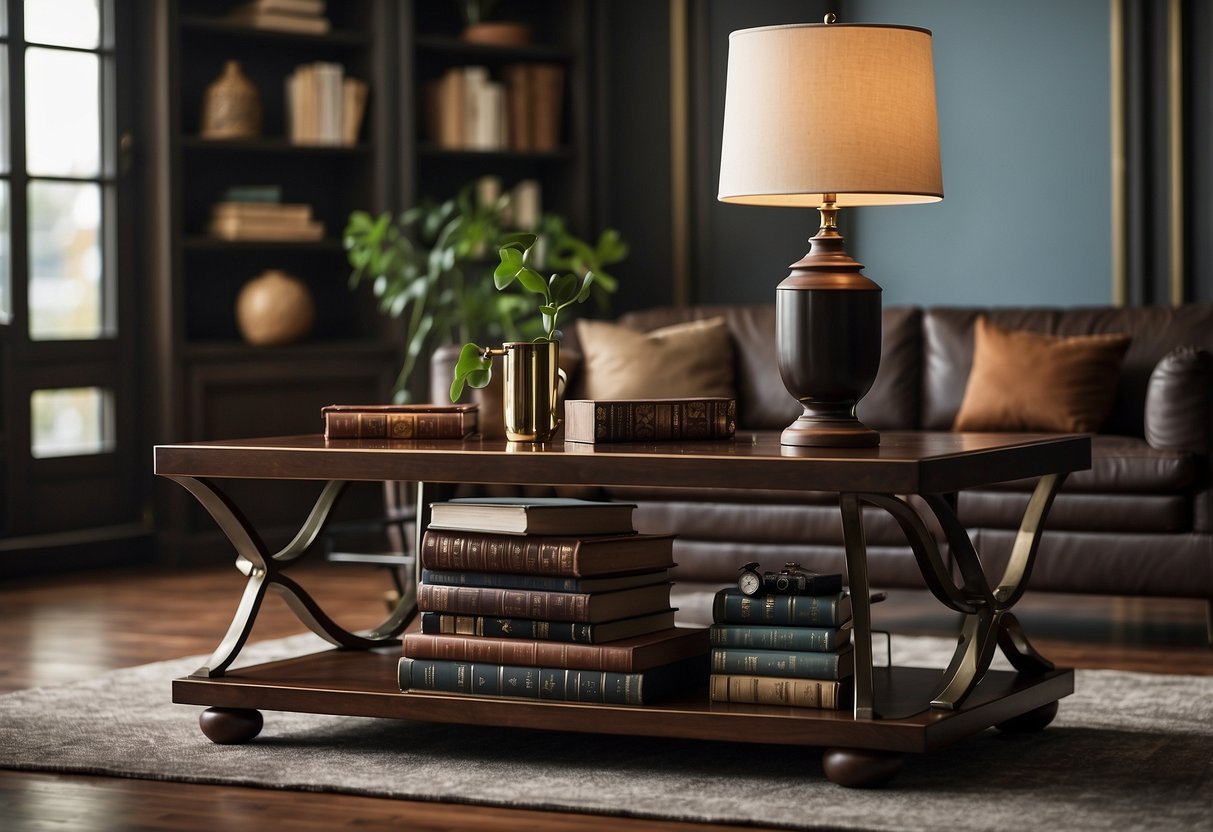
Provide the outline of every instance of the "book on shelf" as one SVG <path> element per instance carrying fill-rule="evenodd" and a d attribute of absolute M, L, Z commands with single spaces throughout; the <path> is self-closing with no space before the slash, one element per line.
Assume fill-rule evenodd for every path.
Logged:
<path fill-rule="evenodd" d="M 310 63 L 298 65 L 285 80 L 286 123 L 288 139 L 294 144 L 315 145 L 352 146 L 357 142 L 369 95 L 369 86 L 365 81 L 345 74 L 342 64 L 331 61 L 315 61 Z"/>
<path fill-rule="evenodd" d="M 403 635 L 403 655 L 417 659 L 438 659 L 507 665 L 622 672 L 640 672 L 689 657 L 706 655 L 709 649 L 706 631 L 701 628 L 676 627 L 604 644 L 590 644 L 520 638 L 496 638 L 449 634 L 428 634 L 410 629 Z"/>
<path fill-rule="evenodd" d="M 413 693 L 451 693 L 467 695 L 626 705 L 647 705 L 670 699 L 687 692 L 707 681 L 706 659 L 703 655 L 689 658 L 634 673 L 520 666 L 449 660 L 401 658 L 398 664 L 398 683 L 401 690 Z"/>
<path fill-rule="evenodd" d="M 529 65 L 530 139 L 529 151 L 550 152 L 559 149 L 561 136 L 564 84 L 564 68 L 558 64 L 535 63 Z"/>
<path fill-rule="evenodd" d="M 564 69 L 560 64 L 513 63 L 502 67 L 497 77 L 484 65 L 451 66 L 435 79 L 422 83 L 424 130 L 441 148 L 461 150 L 508 150 L 516 152 L 549 152 L 559 149 L 562 129 L 564 82 Z"/>
<path fill-rule="evenodd" d="M 601 644 L 668 629 L 674 626 L 675 609 L 668 609 L 646 615 L 598 623 L 562 622 L 487 616 L 468 616 L 429 612 L 420 613 L 421 632 L 432 634 L 455 634 L 499 638 L 536 639 L 587 644 Z"/>
<path fill-rule="evenodd" d="M 317 241 L 323 239 L 325 228 L 323 222 L 312 220 L 303 222 L 293 221 L 285 221 L 271 217 L 226 216 L 213 216 L 206 225 L 209 236 L 219 239 L 232 241 L 249 240 L 264 240 L 294 242 Z"/>
<path fill-rule="evenodd" d="M 478 404 L 345 405 L 323 406 L 321 413 L 325 426 L 325 439 L 461 439 L 476 432 L 478 428 Z"/>
<path fill-rule="evenodd" d="M 632 516 L 636 504 L 566 498 L 508 498 L 487 497 L 483 498 L 460 498 L 431 504 L 431 517 L 429 528 L 509 534 L 563 534 L 580 535 L 629 533 L 633 531 Z"/>
<path fill-rule="evenodd" d="M 308 13 L 286 9 L 281 1 L 268 3 L 263 0 L 255 0 L 232 9 L 226 14 L 228 20 L 255 28 L 313 34 L 325 34 L 331 31 L 331 21 L 321 13 Z"/>
<path fill-rule="evenodd" d="M 282 186 L 275 184 L 245 184 L 243 185 L 233 185 L 225 188 L 219 202 L 237 202 L 243 205 L 251 203 L 281 203 L 282 195 Z"/>
<path fill-rule="evenodd" d="M 222 200 L 213 204 L 211 210 L 211 218 L 258 221 L 276 222 L 286 225 L 299 225 L 312 222 L 312 205 L 304 203 L 291 203 L 233 200 Z"/>
<path fill-rule="evenodd" d="M 458 586 L 472 586 L 579 593 L 604 592 L 668 582 L 670 570 L 664 569 L 585 578 L 513 573 L 493 573 L 458 570 L 440 570 L 422 569 L 421 583 Z"/>
<path fill-rule="evenodd" d="M 852 629 L 835 627 L 807 627 L 718 624 L 709 627 L 709 637 L 713 647 L 726 647 L 771 650 L 825 652 L 837 650 L 850 642 Z"/>
<path fill-rule="evenodd" d="M 724 624 L 755 624 L 785 626 L 826 627 L 838 627 L 851 618 L 851 602 L 848 592 L 820 596 L 771 594 L 753 597 L 743 595 L 735 586 L 718 590 L 713 600 L 713 622 Z"/>
<path fill-rule="evenodd" d="M 525 536 L 430 529 L 423 534 L 421 552 L 422 566 L 429 569 L 503 573 L 520 573 L 572 577 L 589 577 L 630 572 L 673 568 L 673 536 L 644 534 L 575 536 L 555 535 Z"/>
<path fill-rule="evenodd" d="M 736 399 L 718 397 L 713 398 L 667 398 L 616 400 L 566 400 L 565 405 L 565 441 L 591 443 L 730 439 L 736 434 Z"/>
<path fill-rule="evenodd" d="M 254 6 L 261 10 L 289 14 L 308 16 L 324 15 L 326 8 L 326 0 L 255 0 L 247 5 Z"/>
<path fill-rule="evenodd" d="M 710 675 L 709 692 L 710 701 L 827 709 L 847 708 L 853 702 L 852 677 L 836 680 L 789 678 L 735 674 L 720 674 L 714 673 Z"/>
<path fill-rule="evenodd" d="M 497 616 L 571 622 L 596 623 L 657 612 L 670 608 L 670 582 L 599 593 L 569 593 L 504 589 L 488 587 L 460 587 L 421 583 L 417 588 L 417 605 L 422 611 L 469 615 Z"/>
<path fill-rule="evenodd" d="M 849 644 L 837 650 L 826 652 L 759 650 L 745 648 L 713 648 L 711 652 L 711 665 L 713 673 L 726 674 L 744 674 L 760 676 L 806 678 L 825 680 L 836 680 L 852 675 L 854 671 L 853 650 Z"/>

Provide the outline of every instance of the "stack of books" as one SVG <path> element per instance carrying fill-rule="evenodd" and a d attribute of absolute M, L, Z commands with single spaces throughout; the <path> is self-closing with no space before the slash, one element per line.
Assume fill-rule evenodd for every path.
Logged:
<path fill-rule="evenodd" d="M 520 63 L 505 66 L 494 75 L 488 67 L 475 65 L 452 67 L 424 86 L 425 122 L 429 139 L 443 149 L 492 151 L 507 149 L 514 152 L 552 152 L 559 149 L 562 132 L 564 85 L 564 69 L 560 64 Z"/>
<path fill-rule="evenodd" d="M 228 14 L 228 20 L 255 28 L 314 34 L 324 34 L 330 31 L 331 23 L 325 15 L 326 5 L 325 0 L 252 0 L 232 9 Z"/>
<path fill-rule="evenodd" d="M 673 536 L 638 534 L 631 525 L 634 505 L 558 498 L 472 499 L 433 503 L 421 550 L 423 572 L 418 591 L 419 620 L 405 632 L 399 674 L 400 690 L 617 704 L 651 704 L 703 684 L 707 674 L 708 634 L 705 629 L 676 627 L 670 601 Z"/>
<path fill-rule="evenodd" d="M 843 590 L 824 595 L 743 595 L 736 586 L 716 592 L 713 610 L 710 695 L 712 701 L 834 709 L 849 705 L 854 668 L 850 623 L 851 611 L 850 595 Z"/>
<path fill-rule="evenodd" d="M 309 204 L 256 201 L 219 201 L 212 206 L 211 216 L 207 228 L 211 237 L 228 240 L 316 241 L 323 238 L 325 229 L 323 223 L 312 218 L 312 208 Z"/>

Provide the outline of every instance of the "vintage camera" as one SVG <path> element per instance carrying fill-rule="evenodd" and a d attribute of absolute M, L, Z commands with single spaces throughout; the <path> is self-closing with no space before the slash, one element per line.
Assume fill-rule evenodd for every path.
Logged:
<path fill-rule="evenodd" d="M 767 571 L 759 573 L 759 562 L 751 562 L 740 568 L 741 574 L 738 580 L 738 586 L 743 595 L 754 596 L 765 594 L 800 595 L 826 595 L 841 592 L 842 584 L 840 573 L 822 574 L 803 571 L 798 562 L 786 562 L 783 569 L 777 572 Z"/>

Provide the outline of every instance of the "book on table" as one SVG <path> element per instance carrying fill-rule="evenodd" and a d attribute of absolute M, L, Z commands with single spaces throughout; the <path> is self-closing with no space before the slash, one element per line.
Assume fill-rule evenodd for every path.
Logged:
<path fill-rule="evenodd" d="M 794 651 L 826 652 L 838 650 L 850 642 L 851 632 L 850 627 L 808 627 L 753 625 L 714 623 L 709 629 L 710 642 L 715 647 Z"/>
<path fill-rule="evenodd" d="M 716 623 L 729 624 L 752 624 L 819 627 L 837 627 L 849 620 L 851 616 L 851 600 L 847 592 L 821 596 L 799 595 L 770 595 L 752 597 L 744 595 L 734 586 L 717 591 L 713 603 L 713 618 Z"/>
<path fill-rule="evenodd" d="M 411 658 L 450 660 L 494 664 L 621 672 L 640 672 L 689 657 L 706 655 L 708 648 L 707 632 L 704 628 L 670 627 L 656 632 L 620 639 L 608 644 L 585 644 L 525 638 L 487 638 L 470 635 L 424 633 L 419 621 L 403 634 L 403 654 Z"/>
<path fill-rule="evenodd" d="M 670 608 L 670 582 L 608 592 L 574 593 L 503 589 L 490 587 L 448 586 L 422 583 L 418 587 L 417 604 L 421 611 L 471 615 L 499 616 L 554 621 L 573 621 L 585 623 L 597 623 L 662 611 Z"/>
<path fill-rule="evenodd" d="M 849 706 L 852 700 L 852 677 L 836 680 L 828 680 L 712 673 L 709 680 L 710 701 L 825 709 L 837 709 Z"/>
<path fill-rule="evenodd" d="M 385 438 L 392 439 L 461 439 L 476 432 L 478 428 L 478 404 L 342 405 L 334 404 L 321 408 L 321 415 L 325 425 L 325 439 Z"/>
<path fill-rule="evenodd" d="M 706 655 L 697 655 L 634 673 L 525 666 L 510 666 L 501 664 L 402 657 L 398 664 L 398 683 L 402 691 L 425 694 L 450 694 L 625 705 L 647 705 L 673 698 L 696 688 L 707 679 Z"/>
<path fill-rule="evenodd" d="M 476 616 L 426 612 L 420 614 L 422 632 L 434 634 L 456 634 L 489 638 L 510 638 L 533 639 L 590 644 L 602 644 L 669 629 L 675 627 L 675 610 L 671 608 L 654 613 L 599 623 L 565 622 L 492 616 Z"/>
<path fill-rule="evenodd" d="M 585 500 L 573 498 L 507 498 L 487 497 L 483 498 L 460 498 L 431 504 L 431 519 L 428 528 L 524 535 L 568 534 L 573 535 L 620 534 L 633 532 L 632 515 L 636 504 Z"/>
<path fill-rule="evenodd" d="M 527 536 L 434 529 L 432 525 L 423 535 L 421 551 L 422 565 L 426 569 L 559 576 L 583 578 L 673 568 L 673 536 L 641 534 L 568 536 L 564 535 L 533 535 Z"/>
<path fill-rule="evenodd" d="M 565 442 L 594 443 L 699 440 L 716 440 L 733 438 L 736 426 L 736 399 L 723 397 L 685 398 L 569 400 L 565 402 Z"/>
<path fill-rule="evenodd" d="M 454 586 L 471 586 L 526 590 L 579 593 L 606 592 L 668 582 L 670 570 L 663 569 L 605 575 L 596 577 L 574 577 L 513 573 L 493 573 L 452 570 L 422 569 L 421 583 Z"/>

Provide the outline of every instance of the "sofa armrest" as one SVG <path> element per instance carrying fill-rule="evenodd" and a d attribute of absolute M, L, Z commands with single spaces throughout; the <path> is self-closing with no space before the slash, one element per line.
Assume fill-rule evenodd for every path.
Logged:
<path fill-rule="evenodd" d="M 1213 394 L 1213 357 L 1207 351 L 1190 346 L 1182 346 L 1174 349 L 1162 358 L 1151 373 L 1146 393 L 1144 419 L 1144 436 L 1150 446 L 1160 449 L 1181 450 L 1199 454 L 1208 454 L 1210 449 L 1211 411 L 1210 399 Z"/>

